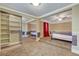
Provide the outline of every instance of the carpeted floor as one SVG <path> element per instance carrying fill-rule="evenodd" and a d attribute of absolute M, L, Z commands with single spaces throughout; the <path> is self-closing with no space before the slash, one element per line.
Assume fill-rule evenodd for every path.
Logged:
<path fill-rule="evenodd" d="M 51 41 L 45 40 L 41 40 L 41 42 L 43 42 L 53 46 L 56 46 L 60 48 L 71 50 L 71 45 L 72 43 L 68 41 L 64 41 L 59 39 L 52 39 Z"/>
<path fill-rule="evenodd" d="M 46 43 L 45 41 L 39 41 L 39 42 L 36 42 L 34 39 L 27 38 L 22 40 L 22 44 L 19 45 L 17 46 L 11 47 L 11 48 L 4 49 L 0 52 L 1 53 L 1 56 L 77 56 L 78 55 L 71 52 L 71 50 L 70 50 L 70 43 L 69 42 L 64 42 L 64 44 L 66 44 L 65 46 L 64 45 L 62 45 L 63 43 L 61 43 L 62 41 L 52 40 L 52 41 L 47 41 Z M 59 42 L 56 44 L 56 42 Z M 59 46 L 58 44 L 60 44 Z M 66 45 L 68 45 L 66 46 Z M 53 43 L 53 44 L 52 43 Z M 54 43 L 55 43 L 55 44 Z M 66 46 L 66 47 L 65 46 Z M 68 47 L 67 47 L 68 46 Z"/>

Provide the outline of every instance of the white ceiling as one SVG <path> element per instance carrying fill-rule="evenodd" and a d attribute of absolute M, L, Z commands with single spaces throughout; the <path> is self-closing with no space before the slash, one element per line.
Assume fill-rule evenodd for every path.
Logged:
<path fill-rule="evenodd" d="M 31 3 L 0 3 L 0 6 L 4 6 L 15 10 L 20 11 L 24 13 L 25 13 L 35 16 L 40 16 L 44 15 L 48 13 L 56 10 L 66 6 L 72 3 L 42 3 L 38 6 L 37 7 L 32 5 Z"/>
<path fill-rule="evenodd" d="M 64 21 L 71 21 L 72 19 L 72 11 L 70 10 L 68 11 L 62 12 L 48 17 L 44 18 L 46 20 L 50 23 L 58 23 Z M 62 20 L 59 20 L 60 19 Z"/>

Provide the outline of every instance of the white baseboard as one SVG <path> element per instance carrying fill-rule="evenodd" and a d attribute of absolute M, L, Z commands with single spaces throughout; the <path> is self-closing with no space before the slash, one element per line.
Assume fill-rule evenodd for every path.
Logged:
<path fill-rule="evenodd" d="M 11 46 L 7 48 L 2 49 L 1 51 L 3 51 L 7 50 L 8 52 L 8 50 L 16 48 L 22 46 L 19 44 L 17 45 Z"/>
<path fill-rule="evenodd" d="M 2 51 L 3 50 L 7 50 L 16 48 L 21 46 L 21 44 L 18 44 L 21 42 L 13 42 L 15 43 L 11 43 L 7 44 L 10 46 L 8 47 L 0 50 Z"/>

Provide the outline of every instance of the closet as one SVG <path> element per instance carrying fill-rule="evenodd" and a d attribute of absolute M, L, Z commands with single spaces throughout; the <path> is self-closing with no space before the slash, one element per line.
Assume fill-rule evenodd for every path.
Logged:
<path fill-rule="evenodd" d="M 15 44 L 20 43 L 21 37 L 21 17 L 13 15 L 10 15 L 9 18 L 9 30 L 10 34 L 9 32 L 10 36 L 10 45 L 11 45 Z"/>
<path fill-rule="evenodd" d="M 14 15 L 4 12 L 0 12 L 0 47 L 2 48 L 7 47 L 11 45 L 13 45 L 19 43 L 20 43 L 21 35 L 21 17 L 19 16 Z"/>
<path fill-rule="evenodd" d="M 9 45 L 9 14 L 8 13 L 0 12 L 0 38 L 1 44 L 0 42 L 1 47 L 4 47 Z"/>

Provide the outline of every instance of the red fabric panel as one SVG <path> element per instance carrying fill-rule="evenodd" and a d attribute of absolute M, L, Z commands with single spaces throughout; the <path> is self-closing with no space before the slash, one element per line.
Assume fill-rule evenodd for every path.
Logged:
<path fill-rule="evenodd" d="M 44 34 L 43 32 L 44 36 L 44 37 L 48 37 L 49 35 L 49 24 L 46 22 L 44 22 L 43 25 L 43 30 Z"/>

